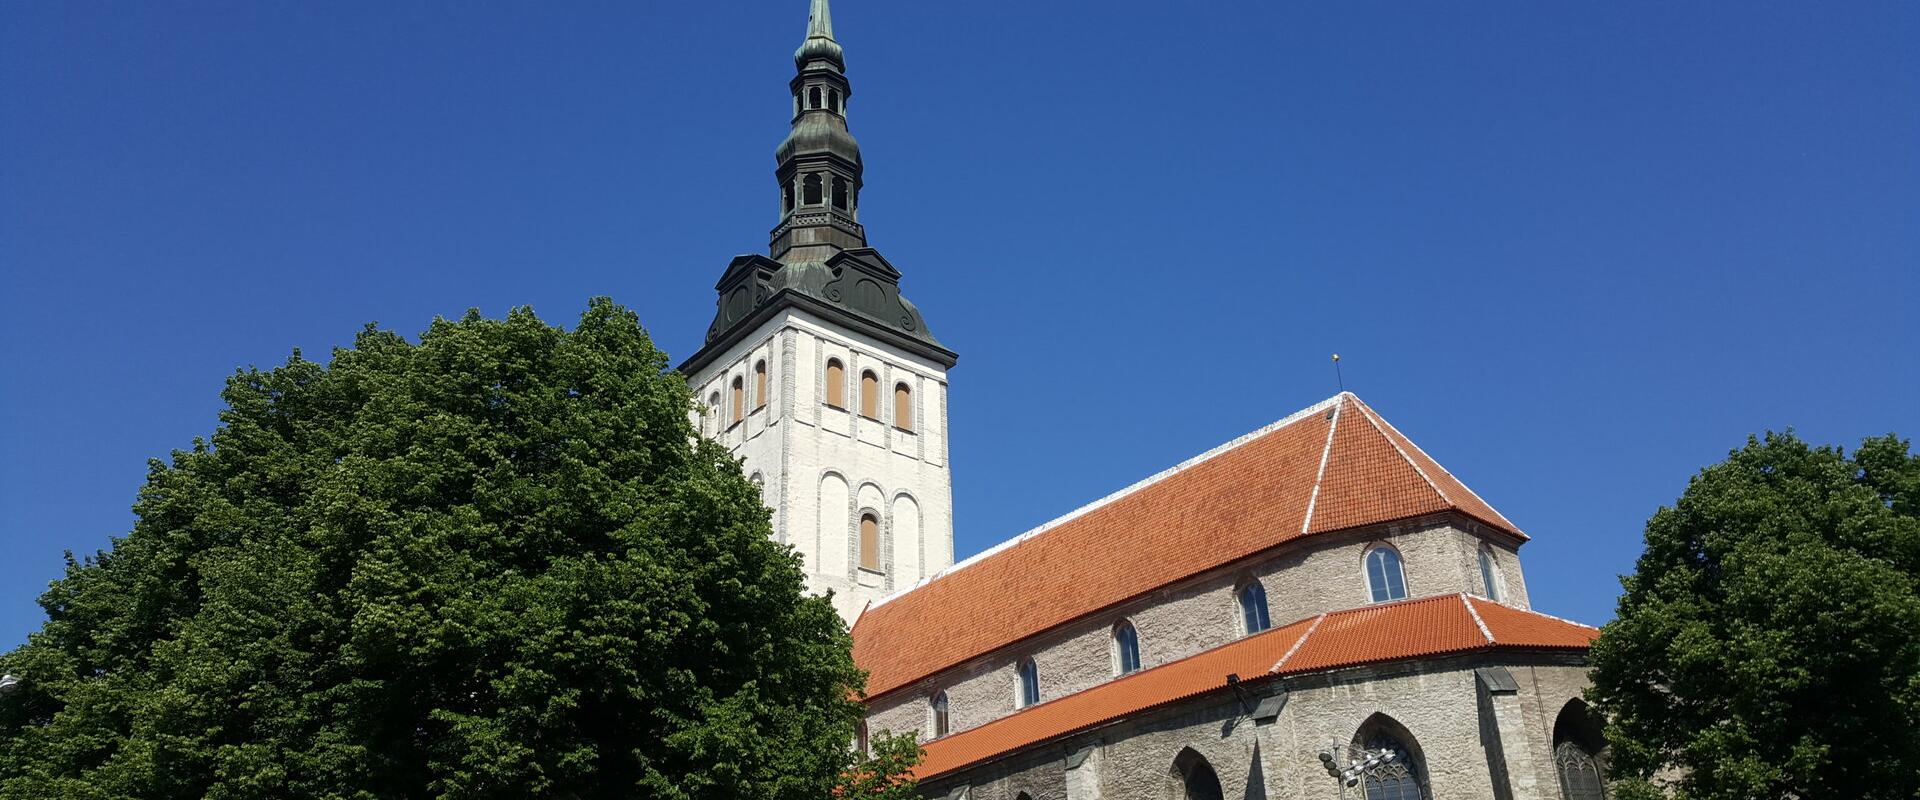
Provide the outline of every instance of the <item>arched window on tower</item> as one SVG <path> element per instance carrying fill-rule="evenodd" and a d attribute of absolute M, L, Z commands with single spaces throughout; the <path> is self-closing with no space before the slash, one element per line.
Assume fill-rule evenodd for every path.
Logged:
<path fill-rule="evenodd" d="M 1605 772 L 1604 740 L 1599 721 L 1583 700 L 1571 700 L 1560 712 L 1554 726 L 1554 761 L 1563 800 L 1604 800 Z"/>
<path fill-rule="evenodd" d="M 768 402 L 768 375 L 767 366 L 765 360 L 758 360 L 754 367 L 754 401 L 756 410 L 765 408 Z"/>
<path fill-rule="evenodd" d="M 932 738 L 939 738 L 948 734 L 950 721 L 948 697 L 944 691 L 938 691 L 933 694 L 929 702 L 929 709 L 931 720 Z"/>
<path fill-rule="evenodd" d="M 873 571 L 880 571 L 880 535 L 879 520 L 876 514 L 869 512 L 861 516 L 859 526 L 859 563 L 862 568 Z"/>
<path fill-rule="evenodd" d="M 803 194 L 802 201 L 804 205 L 820 205 L 823 201 L 822 196 L 823 192 L 822 179 L 818 173 L 806 175 L 803 181 Z"/>
<path fill-rule="evenodd" d="M 835 176 L 832 180 L 832 204 L 836 209 L 849 210 L 849 182 L 843 177 Z"/>
<path fill-rule="evenodd" d="M 860 384 L 860 414 L 870 419 L 878 419 L 878 390 L 879 380 L 873 371 L 863 371 Z"/>
<path fill-rule="evenodd" d="M 791 182 L 783 183 L 782 190 L 782 209 L 783 213 L 789 213 L 793 210 L 794 202 L 794 189 Z"/>
<path fill-rule="evenodd" d="M 915 424 L 911 388 L 905 383 L 897 383 L 894 392 L 894 425 L 902 430 L 911 431 L 915 430 Z"/>
<path fill-rule="evenodd" d="M 746 402 L 743 376 L 734 376 L 731 385 L 731 423 L 738 423 L 744 419 L 746 408 Z"/>
<path fill-rule="evenodd" d="M 809 89 L 808 94 L 809 102 L 808 109 L 818 109 L 822 108 L 822 89 L 818 86 L 814 86 Z"/>
<path fill-rule="evenodd" d="M 1397 550 L 1387 545 L 1379 545 L 1367 551 L 1364 561 L 1366 576 L 1371 602 L 1384 602 L 1407 598 L 1407 592 L 1401 558 Z"/>
<path fill-rule="evenodd" d="M 841 112 L 841 96 L 838 90 L 828 89 L 828 109 L 836 114 Z"/>
<path fill-rule="evenodd" d="M 1017 709 L 1039 704 L 1040 692 L 1037 663 L 1029 656 L 1020 660 L 1016 666 L 1016 687 L 1015 703 Z"/>
<path fill-rule="evenodd" d="M 1494 553 L 1490 545 L 1483 544 L 1479 552 L 1479 566 L 1485 592 L 1484 597 L 1499 603 L 1503 596 L 1497 564 Z"/>
<path fill-rule="evenodd" d="M 1237 596 L 1240 609 L 1244 632 L 1249 635 L 1266 630 L 1271 627 L 1267 598 L 1263 585 L 1259 581 L 1255 580 L 1248 583 L 1240 589 Z"/>
<path fill-rule="evenodd" d="M 833 408 L 846 409 L 845 391 L 845 369 L 841 361 L 837 359 L 829 359 L 826 366 L 825 375 L 825 403 Z"/>
<path fill-rule="evenodd" d="M 1122 620 L 1113 627 L 1114 664 L 1116 676 L 1123 676 L 1140 669 L 1140 656 L 1138 634 L 1136 627 L 1129 620 Z"/>

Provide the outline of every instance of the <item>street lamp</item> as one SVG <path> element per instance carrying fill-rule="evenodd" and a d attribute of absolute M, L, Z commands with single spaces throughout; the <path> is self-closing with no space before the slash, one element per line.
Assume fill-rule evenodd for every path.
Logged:
<path fill-rule="evenodd" d="M 16 675 L 10 674 L 0 675 L 0 695 L 5 695 L 13 693 L 19 689 L 20 680 Z"/>
<path fill-rule="evenodd" d="M 1341 781 L 1343 798 L 1346 788 L 1356 787 L 1364 777 L 1367 771 L 1393 763 L 1399 756 L 1398 752 L 1390 748 L 1371 750 L 1350 746 L 1343 747 L 1337 744 L 1319 754 L 1319 759 L 1329 775 Z"/>

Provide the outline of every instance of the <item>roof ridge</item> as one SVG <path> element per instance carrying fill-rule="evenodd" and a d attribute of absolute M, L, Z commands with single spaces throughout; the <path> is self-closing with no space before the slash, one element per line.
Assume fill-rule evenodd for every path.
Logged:
<path fill-rule="evenodd" d="M 1303 516 L 1303 522 L 1300 533 L 1305 536 L 1311 529 L 1311 521 L 1316 508 L 1318 497 L 1330 459 L 1331 451 L 1341 414 L 1345 407 L 1345 401 L 1335 405 L 1330 423 L 1329 430 L 1306 510 Z M 1347 393 L 1343 392 L 1335 398 L 1343 400 Z"/>
<path fill-rule="evenodd" d="M 1458 596 L 1489 645 L 1497 644 L 1497 641 L 1474 605 L 1470 596 L 1462 591 Z"/>
<path fill-rule="evenodd" d="M 1286 663 L 1303 647 L 1306 642 L 1315 632 L 1328 615 L 1324 612 L 1317 616 L 1307 630 L 1267 672 L 1269 674 L 1277 674 Z"/>
<path fill-rule="evenodd" d="M 1013 548 L 1040 535 L 1204 462 L 1292 425 L 1338 404 L 1352 393 L 1342 392 L 1240 436 L 1028 530 L 922 579 L 910 586 L 872 601 L 867 610 L 876 608 L 949 575 Z"/>
<path fill-rule="evenodd" d="M 1504 609 L 1571 625 L 1596 631 L 1602 631 L 1601 627 L 1588 624 L 1538 611 L 1531 608 L 1521 608 L 1489 600 Z"/>
<path fill-rule="evenodd" d="M 1424 469 L 1408 455 L 1395 439 L 1396 437 L 1388 435 L 1381 427 L 1383 422 L 1371 408 L 1362 403 L 1363 416 L 1367 418 L 1371 426 L 1392 446 L 1395 451 L 1428 485 L 1449 507 L 1455 504 Z M 1405 438 L 1403 434 L 1400 438 Z"/>

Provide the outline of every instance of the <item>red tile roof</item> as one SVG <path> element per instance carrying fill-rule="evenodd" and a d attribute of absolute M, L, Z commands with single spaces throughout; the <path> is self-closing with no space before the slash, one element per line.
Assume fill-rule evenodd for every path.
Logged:
<path fill-rule="evenodd" d="M 1313 673 L 1337 668 L 1480 651 L 1507 650 L 1584 650 L 1598 632 L 1594 628 L 1461 595 L 1444 595 L 1326 614 L 1278 628 L 1018 712 L 980 726 L 927 743 L 917 776 L 925 780 L 1182 699 L 1225 688 L 1225 675 L 1238 674 L 1244 679 Z"/>
<path fill-rule="evenodd" d="M 1454 509 L 1522 539 L 1521 531 L 1403 437 L 1353 394 L 1343 393 L 1048 524 L 950 569 L 922 586 L 873 605 L 858 618 L 853 629 L 856 662 L 869 671 L 868 697 L 878 697 L 939 671 L 1165 585 L 1301 537 Z"/>

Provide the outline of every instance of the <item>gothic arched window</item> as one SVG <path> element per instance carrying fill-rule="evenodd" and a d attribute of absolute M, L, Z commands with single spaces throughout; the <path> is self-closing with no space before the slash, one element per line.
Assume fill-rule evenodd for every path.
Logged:
<path fill-rule="evenodd" d="M 871 419 L 878 419 L 878 378 L 873 371 L 863 371 L 860 386 L 860 411 L 861 415 Z"/>
<path fill-rule="evenodd" d="M 1188 747 L 1176 756 L 1171 774 L 1177 785 L 1178 795 L 1186 800 L 1223 800 L 1224 793 L 1216 772 L 1206 759 Z"/>
<path fill-rule="evenodd" d="M 904 430 L 910 431 L 915 430 L 911 390 L 906 383 L 897 383 L 894 392 L 894 426 Z"/>
<path fill-rule="evenodd" d="M 825 401 L 827 405 L 836 408 L 845 409 L 846 405 L 845 394 L 845 369 L 841 361 L 837 359 L 829 359 L 826 366 L 825 375 Z"/>
<path fill-rule="evenodd" d="M 948 697 L 944 691 L 938 691 L 930 698 L 929 707 L 933 739 L 947 735 L 950 721 Z"/>
<path fill-rule="evenodd" d="M 1380 756 L 1367 759 L 1374 762 L 1360 773 L 1363 800 L 1426 800 L 1425 772 L 1418 746 L 1411 735 L 1396 722 L 1378 713 L 1365 723 L 1356 734 L 1354 741 L 1355 749 L 1363 751 L 1355 755 Z"/>
<path fill-rule="evenodd" d="M 1020 660 L 1016 667 L 1017 684 L 1016 689 L 1016 708 L 1023 708 L 1038 704 L 1040 696 L 1040 691 L 1037 664 L 1031 657 Z"/>
<path fill-rule="evenodd" d="M 869 730 L 865 720 L 861 720 L 857 722 L 856 728 L 855 751 L 861 755 L 870 755 Z"/>
<path fill-rule="evenodd" d="M 755 383 L 754 388 L 754 401 L 756 409 L 764 408 L 768 402 L 768 375 L 767 366 L 765 360 L 760 360 L 755 363 L 754 370 Z"/>
<path fill-rule="evenodd" d="M 1407 598 L 1407 594 L 1401 557 L 1395 548 L 1385 545 L 1379 545 L 1368 551 L 1365 557 L 1366 575 L 1371 601 L 1376 603 Z"/>
<path fill-rule="evenodd" d="M 1576 699 L 1569 702 L 1560 712 L 1554 726 L 1554 765 L 1559 778 L 1563 800 L 1605 800 L 1604 742 L 1599 721 L 1583 701 Z"/>
<path fill-rule="evenodd" d="M 1248 634 L 1258 633 L 1271 627 L 1267 598 L 1262 584 L 1256 580 L 1248 583 L 1239 590 L 1238 599 L 1244 631 Z"/>
<path fill-rule="evenodd" d="M 1491 600 L 1498 602 L 1502 600 L 1497 564 L 1491 546 L 1483 544 L 1480 549 L 1478 558 L 1480 571 L 1485 591 L 1484 596 Z"/>
<path fill-rule="evenodd" d="M 1115 659 L 1115 676 L 1123 676 L 1140 669 L 1140 656 L 1138 634 L 1136 627 L 1129 620 L 1122 620 L 1114 626 L 1112 634 Z"/>
<path fill-rule="evenodd" d="M 822 177 L 818 174 L 807 174 L 803 180 L 803 194 L 802 201 L 804 205 L 819 205 L 823 202 L 822 195 L 823 191 L 822 184 Z"/>
<path fill-rule="evenodd" d="M 870 512 L 862 515 L 859 524 L 859 563 L 862 568 L 874 571 L 880 571 L 880 539 L 879 520 L 876 514 Z"/>
<path fill-rule="evenodd" d="M 849 209 L 849 182 L 843 177 L 835 176 L 832 180 L 831 188 L 832 205 L 837 209 L 844 210 Z"/>

